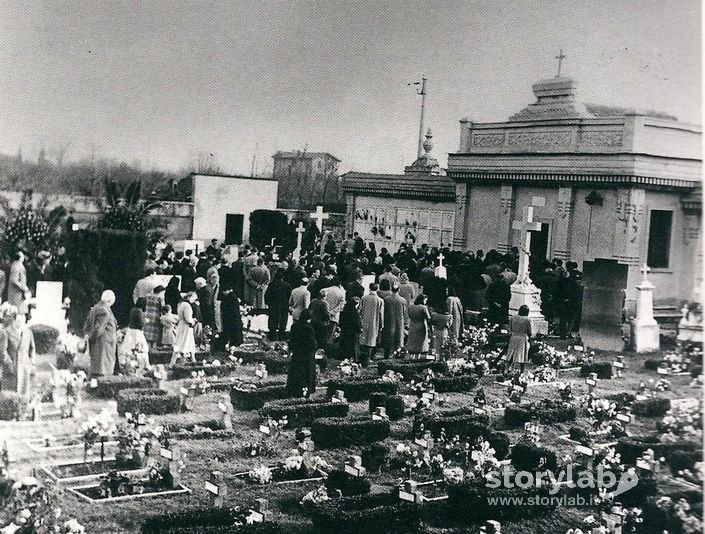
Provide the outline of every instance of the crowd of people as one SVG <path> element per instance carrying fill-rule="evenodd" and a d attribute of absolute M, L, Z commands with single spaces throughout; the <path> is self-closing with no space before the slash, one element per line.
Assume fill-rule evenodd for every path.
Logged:
<path fill-rule="evenodd" d="M 402 349 L 413 356 L 440 355 L 460 338 L 467 317 L 486 318 L 488 322 L 506 326 L 527 339 L 532 333 L 524 320 L 509 321 L 510 288 L 517 278 L 519 252 L 515 247 L 503 254 L 495 250 L 459 251 L 435 247 L 403 245 L 394 253 L 366 242 L 356 233 L 339 242 L 329 236 L 296 259 L 277 248 L 261 250 L 246 244 L 234 262 L 225 257 L 226 247 L 215 240 L 202 252 L 178 251 L 163 243 L 150 253 L 142 277 L 133 288 L 133 306 L 126 329 L 120 330 L 111 309 L 116 297 L 111 290 L 106 290 L 83 324 L 91 355 L 91 375 L 108 375 L 125 366 L 148 367 L 150 350 L 172 350 L 172 362 L 193 359 L 199 349 L 213 344 L 217 350 L 237 346 L 243 343 L 243 312 L 268 314 L 268 335 L 271 340 L 288 341 L 293 362 L 309 362 L 303 367 L 312 368 L 315 354 L 320 349 L 337 358 L 348 358 L 366 367 L 375 357 L 389 358 Z M 542 290 L 542 311 L 550 325 L 551 332 L 565 338 L 579 332 L 582 303 L 582 275 L 576 263 L 531 257 L 531 279 Z M 37 281 L 59 279 L 66 274 L 62 251 L 55 257 L 42 253 L 26 268 L 23 253 L 18 253 L 0 281 L 5 287 L 7 323 L 21 322 Z M 0 356 L 5 376 L 12 376 L 13 362 L 20 358 L 4 349 L 0 331 Z M 509 359 L 521 365 L 523 357 L 511 349 Z M 445 277 L 437 276 L 441 258 Z M 295 386 L 311 373 L 305 370 Z"/>

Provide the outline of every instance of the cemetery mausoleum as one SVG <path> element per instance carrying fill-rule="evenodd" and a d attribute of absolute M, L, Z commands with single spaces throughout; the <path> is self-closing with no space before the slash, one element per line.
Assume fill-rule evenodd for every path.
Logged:
<path fill-rule="evenodd" d="M 504 122 L 478 123 L 466 118 L 460 121 L 460 145 L 457 153 L 449 154 L 447 175 L 456 183 L 454 246 L 460 249 L 496 249 L 503 252 L 520 245 L 521 233 L 511 224 L 537 196 L 543 205 L 535 206 L 534 219 L 541 223 L 541 230 L 532 233 L 531 252 L 536 256 L 576 261 L 584 272 L 586 287 L 614 290 L 617 294 L 624 288 L 629 302 L 641 277 L 639 269 L 645 262 L 651 269 L 650 278 L 655 286 L 655 302 L 666 303 L 693 298 L 702 279 L 701 216 L 701 127 L 663 114 L 581 103 L 576 97 L 576 83 L 572 78 L 558 77 L 537 82 L 532 87 L 537 100 Z"/>

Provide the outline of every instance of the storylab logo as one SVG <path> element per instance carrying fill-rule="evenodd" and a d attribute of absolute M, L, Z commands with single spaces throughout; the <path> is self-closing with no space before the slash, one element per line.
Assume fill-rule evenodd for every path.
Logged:
<path fill-rule="evenodd" d="M 634 488 L 638 483 L 638 477 L 634 469 L 630 469 L 619 475 L 613 471 L 605 469 L 600 465 L 594 470 L 574 470 L 572 464 L 556 473 L 549 470 L 532 472 L 528 471 L 491 471 L 486 474 L 486 486 L 490 489 L 515 489 L 547 488 L 549 496 L 556 496 L 563 488 L 594 489 L 601 497 L 614 498 Z M 525 504 L 542 504 L 540 503 L 528 502 Z"/>

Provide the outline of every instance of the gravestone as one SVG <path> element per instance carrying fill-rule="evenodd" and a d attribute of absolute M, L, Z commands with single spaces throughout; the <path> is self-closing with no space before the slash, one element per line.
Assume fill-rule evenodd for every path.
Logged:
<path fill-rule="evenodd" d="M 654 287 L 648 279 L 647 275 L 650 270 L 645 263 L 641 270 L 643 276 L 642 280 L 637 287 L 637 309 L 635 318 L 631 324 L 631 330 L 630 345 L 632 349 L 638 353 L 658 351 L 660 347 L 660 328 L 653 314 L 653 293 Z"/>
<path fill-rule="evenodd" d="M 32 313 L 30 325 L 38 324 L 51 326 L 57 329 L 63 335 L 67 330 L 66 310 L 62 308 L 63 302 L 63 282 L 57 282 L 39 281 L 37 284 L 35 302 L 36 306 Z"/>
<path fill-rule="evenodd" d="M 622 314 L 625 298 L 625 292 L 629 267 L 612 260 L 598 258 L 593 261 L 583 263 L 583 282 L 584 288 L 581 325 L 580 329 L 581 337 L 587 346 L 601 350 L 620 351 L 624 349 L 624 342 L 622 336 Z"/>
<path fill-rule="evenodd" d="M 541 197 L 533 197 L 531 205 L 524 208 L 524 218 L 513 221 L 513 229 L 522 231 L 522 238 L 519 250 L 519 263 L 517 279 L 511 286 L 510 315 L 516 315 L 523 304 L 529 307 L 529 319 L 531 323 L 533 334 L 548 334 L 548 323 L 541 312 L 541 290 L 535 286 L 529 275 L 529 264 L 531 245 L 531 232 L 541 230 L 541 223 L 533 221 L 534 207 L 539 207 L 545 205 L 545 199 Z"/>
<path fill-rule="evenodd" d="M 447 279 L 447 268 L 443 265 L 443 261 L 445 257 L 441 252 L 438 256 L 439 265 L 434 269 L 434 277 L 442 279 Z"/>
<path fill-rule="evenodd" d="M 370 274 L 372 275 L 363 275 L 362 278 L 360 282 L 364 289 L 364 293 L 365 295 L 369 294 L 370 290 L 369 289 L 370 284 L 374 282 L 376 278 L 374 274 Z"/>

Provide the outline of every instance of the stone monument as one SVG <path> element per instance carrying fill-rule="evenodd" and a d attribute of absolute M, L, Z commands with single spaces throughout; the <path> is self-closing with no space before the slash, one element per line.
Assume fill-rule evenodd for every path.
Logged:
<path fill-rule="evenodd" d="M 54 327 L 62 334 L 66 334 L 67 326 L 66 311 L 63 306 L 63 282 L 39 281 L 36 288 L 35 307 L 32 312 L 30 325 L 40 324 Z"/>
<path fill-rule="evenodd" d="M 443 263 L 443 259 L 446 257 L 441 253 L 439 253 L 438 258 L 439 264 L 434 270 L 434 277 L 442 279 L 447 279 L 447 270 Z"/>
<path fill-rule="evenodd" d="M 518 314 L 518 309 L 523 305 L 527 305 L 529 309 L 529 317 L 534 335 L 538 333 L 548 334 L 548 323 L 541 312 L 541 290 L 534 285 L 529 275 L 529 264 L 531 237 L 531 231 L 537 231 L 541 229 L 541 223 L 533 221 L 533 213 L 534 207 L 543 206 L 546 200 L 542 197 L 533 197 L 531 206 L 524 208 L 524 219 L 513 221 L 513 229 L 524 232 L 519 254 L 519 263 L 517 279 L 511 286 L 510 315 Z"/>
<path fill-rule="evenodd" d="M 643 277 L 639 285 L 636 286 L 637 296 L 636 317 L 632 320 L 631 325 L 630 348 L 638 353 L 651 352 L 659 350 L 660 346 L 660 328 L 653 315 L 653 293 L 654 285 L 648 280 L 647 275 L 650 270 L 645 263 L 641 270 Z"/>

